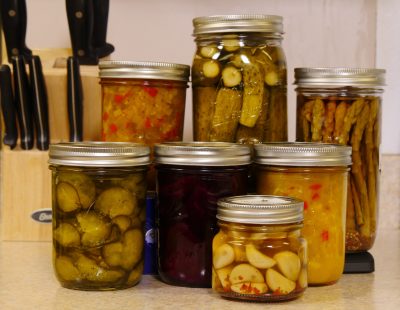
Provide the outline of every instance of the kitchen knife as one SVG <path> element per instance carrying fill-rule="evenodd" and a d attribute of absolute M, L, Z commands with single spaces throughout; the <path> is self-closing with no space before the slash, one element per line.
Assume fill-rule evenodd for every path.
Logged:
<path fill-rule="evenodd" d="M 1 106 L 5 127 L 5 131 L 3 141 L 4 144 L 10 146 L 11 150 L 16 146 L 18 137 L 18 133 L 16 121 L 16 115 L 15 106 L 13 98 L 13 94 L 11 78 L 11 71 L 9 65 L 0 65 L 0 98 Z"/>
<path fill-rule="evenodd" d="M 28 150 L 33 148 L 34 140 L 34 133 L 32 117 L 32 107 L 30 97 L 30 92 L 28 78 L 25 67 L 24 61 L 22 56 L 14 56 L 12 58 L 15 95 L 15 99 L 17 110 L 17 115 L 20 132 L 20 142 L 22 149 Z"/>
<path fill-rule="evenodd" d="M 114 46 L 111 44 L 106 42 L 107 29 L 109 8 L 109 0 L 93 0 L 93 10 L 94 15 L 93 34 L 93 44 L 96 54 L 100 58 L 110 55 L 114 50 Z"/>
<path fill-rule="evenodd" d="M 74 57 L 78 58 L 80 65 L 98 65 L 98 57 L 93 47 L 93 4 L 92 0 L 66 0 L 66 5 L 68 22 L 73 54 Z"/>
<path fill-rule="evenodd" d="M 32 52 L 26 45 L 25 42 L 27 23 L 27 11 L 26 4 L 25 0 L 0 0 L 0 7 L 2 23 L 6 46 L 8 56 L 8 60 L 11 64 L 12 60 L 12 56 L 24 55 L 28 58 L 31 56 Z"/>
<path fill-rule="evenodd" d="M 79 63 L 76 57 L 69 57 L 67 60 L 67 94 L 68 112 L 70 140 L 71 142 L 82 141 L 83 133 L 83 95 L 82 84 L 80 74 Z"/>
<path fill-rule="evenodd" d="M 48 150 L 49 146 L 49 134 L 48 111 L 48 105 L 46 87 L 44 78 L 42 70 L 42 66 L 41 61 L 39 56 L 35 55 L 27 62 L 29 63 L 30 81 L 33 109 L 34 122 L 36 130 L 36 145 L 39 150 Z"/>

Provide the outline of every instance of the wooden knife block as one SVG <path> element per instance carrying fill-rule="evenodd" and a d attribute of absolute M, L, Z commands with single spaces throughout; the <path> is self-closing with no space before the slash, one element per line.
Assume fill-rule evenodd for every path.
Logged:
<path fill-rule="evenodd" d="M 34 221 L 31 217 L 32 213 L 37 210 L 51 207 L 51 172 L 48 167 L 48 151 L 40 151 L 35 148 L 27 151 L 21 149 L 17 146 L 14 150 L 10 150 L 8 146 L 1 145 L 0 184 L 0 228 L 2 240 L 25 241 L 51 241 L 51 224 Z M 50 137 L 52 143 L 69 141 L 69 133 L 67 103 L 67 68 L 53 68 L 56 57 L 68 56 L 70 50 L 46 50 L 44 51 L 34 51 L 34 54 L 41 56 L 46 83 L 49 107 L 49 115 Z M 97 66 L 81 66 L 80 70 L 84 94 L 83 131 L 84 140 L 100 141 L 101 136 L 101 88 L 99 84 Z"/>

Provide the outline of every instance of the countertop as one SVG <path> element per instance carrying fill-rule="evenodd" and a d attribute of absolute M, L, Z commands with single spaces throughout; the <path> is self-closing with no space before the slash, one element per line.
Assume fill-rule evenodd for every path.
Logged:
<path fill-rule="evenodd" d="M 292 301 L 270 304 L 251 303 L 226 300 L 220 297 L 209 289 L 199 289 L 178 287 L 166 285 L 153 276 L 144 276 L 141 282 L 136 286 L 126 290 L 102 292 L 93 292 L 79 291 L 62 288 L 54 277 L 51 261 L 51 242 L 0 242 L 0 310 L 15 309 L 156 309 L 264 309 L 268 307 L 283 309 L 338 309 L 400 309 L 400 230 L 394 229 L 381 229 L 378 233 L 378 237 L 371 252 L 375 258 L 375 272 L 368 274 L 350 274 L 343 275 L 339 282 L 330 286 L 308 288 L 302 297 Z"/>

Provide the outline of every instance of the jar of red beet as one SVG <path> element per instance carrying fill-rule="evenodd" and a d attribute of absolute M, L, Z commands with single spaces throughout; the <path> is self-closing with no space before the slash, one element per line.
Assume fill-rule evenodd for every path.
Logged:
<path fill-rule="evenodd" d="M 178 142 L 155 144 L 156 184 L 157 191 L 156 224 L 158 231 L 158 271 L 162 281 L 173 285 L 195 287 L 211 287 L 212 267 L 212 241 L 218 230 L 216 216 L 218 199 L 225 197 L 246 194 L 247 190 L 248 169 L 251 161 L 249 146 L 231 143 L 213 142 L 194 142 L 190 143 Z"/>

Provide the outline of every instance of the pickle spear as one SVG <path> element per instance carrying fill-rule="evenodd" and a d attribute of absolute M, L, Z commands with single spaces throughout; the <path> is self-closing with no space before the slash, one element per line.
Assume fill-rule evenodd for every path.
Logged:
<path fill-rule="evenodd" d="M 193 102 L 193 113 L 194 135 L 194 141 L 209 141 L 209 136 L 210 122 L 212 118 L 214 105 L 216 100 L 217 90 L 213 87 L 197 87 L 193 89 L 193 98 L 196 98 Z"/>
<path fill-rule="evenodd" d="M 215 105 L 215 109 L 213 117 L 211 124 L 210 135 L 210 141 L 230 142 L 234 142 L 236 130 L 238 124 L 242 102 L 242 96 L 240 91 L 234 89 L 226 88 L 220 88 L 218 92 Z"/>
<path fill-rule="evenodd" d="M 262 108 L 264 88 L 264 75 L 260 66 L 256 63 L 244 63 L 243 66 L 243 81 L 244 85 L 243 94 L 243 104 L 239 122 L 243 125 L 249 127 L 254 127 L 260 115 Z"/>

